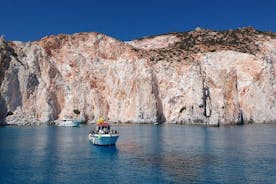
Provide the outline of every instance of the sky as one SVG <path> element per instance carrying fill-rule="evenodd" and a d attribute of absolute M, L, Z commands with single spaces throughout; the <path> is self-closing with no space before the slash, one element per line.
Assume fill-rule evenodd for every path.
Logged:
<path fill-rule="evenodd" d="M 0 0 L 0 33 L 7 40 L 31 41 L 38 40 L 47 35 L 54 35 L 62 33 L 67 34 L 71 34 L 81 32 L 99 32 L 124 41 L 132 40 L 143 37 L 162 34 L 172 32 L 183 32 L 193 30 L 197 27 L 208 29 L 219 30 L 236 29 L 242 27 L 251 26 L 259 30 L 276 32 L 276 0 L 175 0 L 73 0 Z"/>

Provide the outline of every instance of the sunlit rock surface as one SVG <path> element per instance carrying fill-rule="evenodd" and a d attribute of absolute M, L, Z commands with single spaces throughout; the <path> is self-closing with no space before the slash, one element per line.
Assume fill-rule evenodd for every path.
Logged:
<path fill-rule="evenodd" d="M 1 87 L 0 96 L 0 116 L 2 124 L 36 124 L 50 122 L 68 117 L 77 118 L 91 123 L 101 116 L 106 117 L 110 122 L 151 123 L 156 122 L 219 125 L 225 124 L 256 123 L 273 123 L 276 119 L 276 34 L 257 31 L 250 27 L 236 30 L 223 31 L 219 32 L 208 30 L 197 29 L 189 32 L 175 33 L 145 38 L 128 42 L 123 42 L 99 33 L 80 33 L 72 35 L 65 35 L 49 36 L 33 42 L 6 41 L 1 37 L 0 42 L 0 83 Z"/>

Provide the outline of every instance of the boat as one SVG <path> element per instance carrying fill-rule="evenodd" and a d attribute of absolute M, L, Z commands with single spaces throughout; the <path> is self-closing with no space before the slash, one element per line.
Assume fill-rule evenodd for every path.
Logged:
<path fill-rule="evenodd" d="M 68 118 L 65 118 L 60 121 L 58 122 L 57 123 L 58 126 L 71 127 L 79 127 L 80 123 L 80 121 Z"/>
<path fill-rule="evenodd" d="M 96 145 L 105 146 L 111 145 L 115 145 L 117 140 L 119 136 L 119 132 L 116 130 L 111 129 L 110 123 L 106 122 L 105 122 L 103 118 L 100 118 L 90 132 L 88 136 L 88 137 L 92 144 Z"/>

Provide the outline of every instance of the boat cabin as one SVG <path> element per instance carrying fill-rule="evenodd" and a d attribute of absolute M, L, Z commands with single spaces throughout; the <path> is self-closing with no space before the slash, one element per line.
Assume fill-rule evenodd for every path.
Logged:
<path fill-rule="evenodd" d="M 95 131 L 99 133 L 101 133 L 108 134 L 110 131 L 110 125 L 107 123 L 100 123 L 102 124 L 97 124 L 95 128 Z"/>
<path fill-rule="evenodd" d="M 97 123 L 95 127 L 92 129 L 90 133 L 95 134 L 116 134 L 118 133 L 117 130 L 113 130 L 110 128 L 110 124 L 106 122 L 102 122 L 104 123 Z"/>

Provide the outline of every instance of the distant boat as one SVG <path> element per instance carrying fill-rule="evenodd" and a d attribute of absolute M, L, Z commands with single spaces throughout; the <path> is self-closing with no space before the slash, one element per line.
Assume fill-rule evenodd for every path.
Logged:
<path fill-rule="evenodd" d="M 80 121 L 73 119 L 68 118 L 64 118 L 64 119 L 58 122 L 57 121 L 57 126 L 72 127 L 79 127 L 80 123 Z"/>
<path fill-rule="evenodd" d="M 111 145 L 115 145 L 117 140 L 119 136 L 119 132 L 116 130 L 112 130 L 110 124 L 106 122 L 105 123 L 103 119 L 102 120 L 98 120 L 95 127 L 91 130 L 88 137 L 91 142 L 92 143 L 96 145 L 104 145 L 102 146 Z"/>
<path fill-rule="evenodd" d="M 154 125 L 159 125 L 159 123 L 157 122 L 155 122 Z"/>

